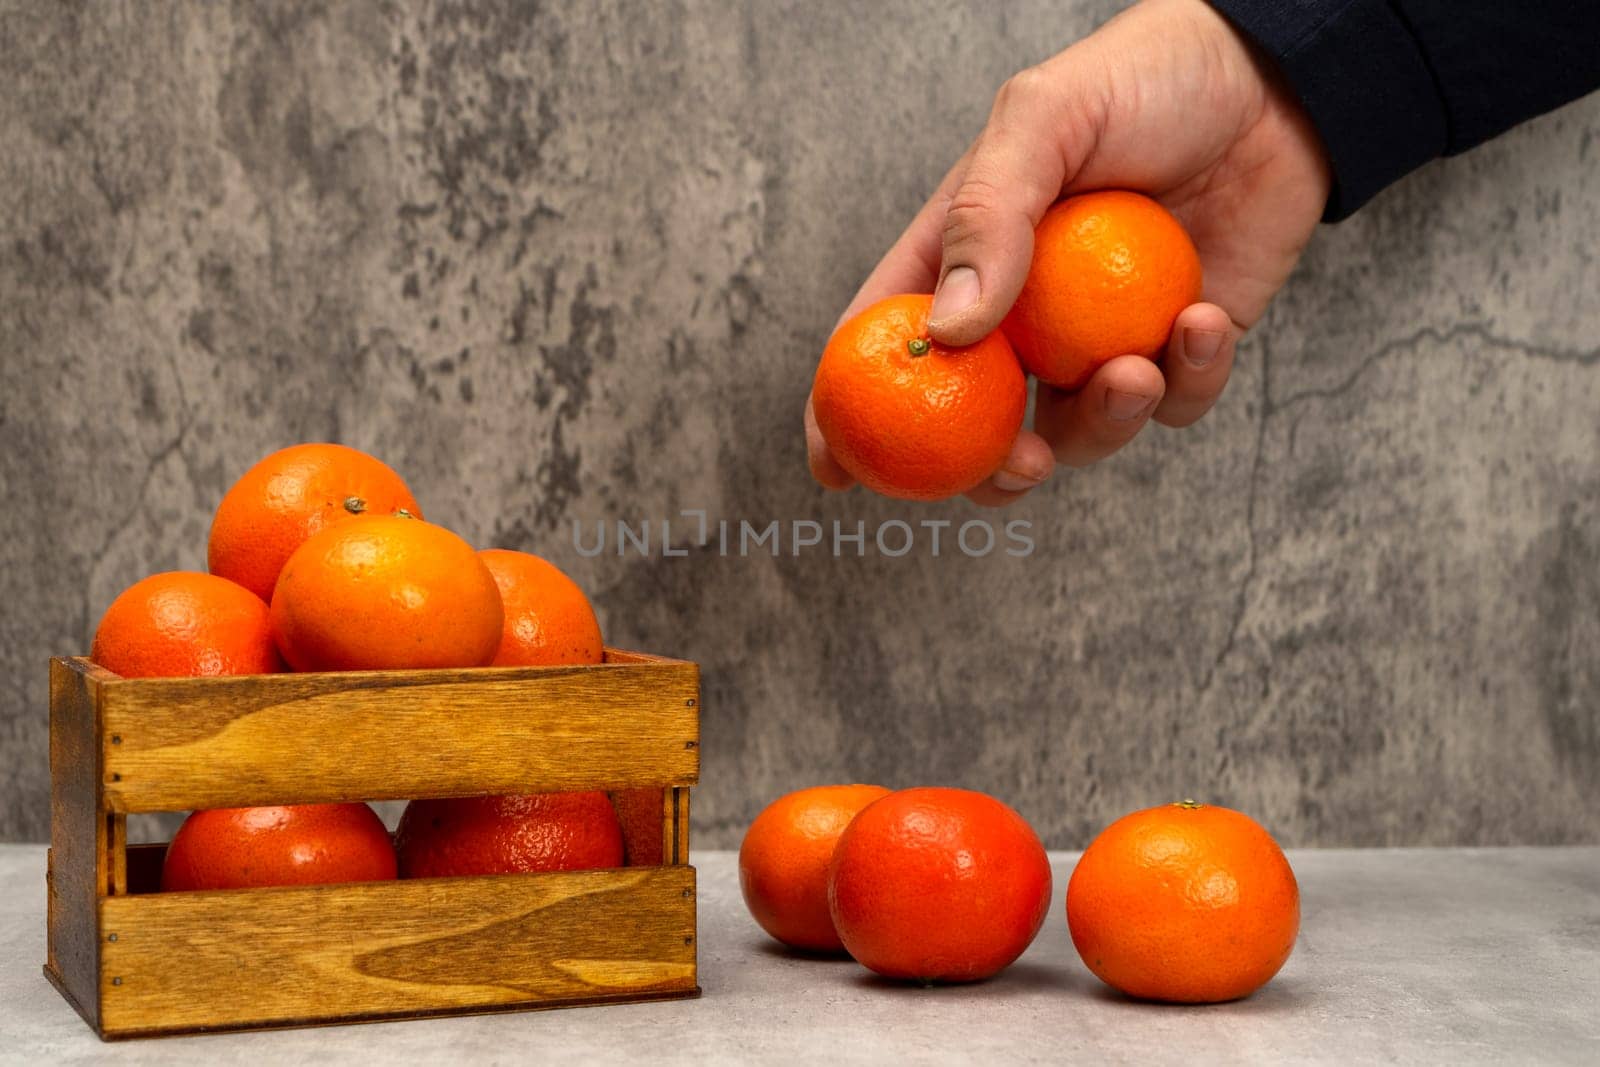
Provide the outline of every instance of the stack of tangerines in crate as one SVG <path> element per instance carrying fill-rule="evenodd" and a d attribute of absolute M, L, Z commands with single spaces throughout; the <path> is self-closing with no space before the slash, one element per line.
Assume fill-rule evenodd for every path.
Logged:
<path fill-rule="evenodd" d="M 90 657 L 52 662 L 52 828 L 49 977 L 104 1036 L 687 995 L 696 993 L 693 871 L 687 865 L 688 791 L 698 774 L 698 676 L 694 665 L 605 647 L 593 608 L 578 586 L 545 559 L 521 552 L 474 547 L 429 520 L 398 474 L 375 458 L 336 444 L 305 444 L 273 453 L 250 470 L 223 497 L 211 527 L 207 572 L 167 572 L 142 579 L 115 598 L 97 628 Z M 127 845 L 126 815 L 154 811 L 191 811 L 169 845 Z M 393 839 L 367 800 L 409 800 Z M 241 962 L 272 994 L 237 998 Z"/>
<path fill-rule="evenodd" d="M 600 664 L 604 651 L 598 619 L 581 589 L 555 566 L 534 554 L 498 549 L 476 551 L 454 532 L 424 520 L 422 509 L 399 475 L 375 457 L 336 444 L 306 444 L 278 451 L 249 470 L 223 497 L 210 530 L 207 573 L 167 572 L 140 580 L 113 601 L 95 633 L 91 661 L 125 678 L 304 672 Z M 186 820 L 166 853 L 162 889 L 216 889 L 374 880 L 414 875 L 441 876 L 621 866 L 626 835 L 635 861 L 660 862 L 659 799 L 642 812 L 632 793 L 619 794 L 617 809 L 603 792 L 415 800 L 402 817 L 394 848 L 377 815 L 364 803 L 199 811 Z"/>

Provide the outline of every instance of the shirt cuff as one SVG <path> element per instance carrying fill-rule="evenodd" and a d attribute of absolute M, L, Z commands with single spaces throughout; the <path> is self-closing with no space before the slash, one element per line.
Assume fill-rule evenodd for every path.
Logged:
<path fill-rule="evenodd" d="M 1322 220 L 1333 223 L 1350 215 L 1389 184 L 1445 152 L 1449 133 L 1445 109 L 1427 60 L 1408 24 L 1386 0 L 1210 0 L 1212 6 L 1275 60 L 1324 142 L 1335 178 Z"/>

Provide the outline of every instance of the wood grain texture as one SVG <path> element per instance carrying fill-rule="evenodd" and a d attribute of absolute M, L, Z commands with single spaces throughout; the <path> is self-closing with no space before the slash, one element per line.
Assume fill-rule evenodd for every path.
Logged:
<path fill-rule="evenodd" d="M 659 867 L 218 892 L 136 895 L 108 898 L 101 903 L 103 930 L 118 937 L 104 944 L 101 1027 L 104 1036 L 503 1008 L 696 992 L 695 871 L 688 866 Z"/>
<path fill-rule="evenodd" d="M 603 651 L 603 663 L 610 665 L 671 665 L 685 663 L 683 661 L 647 653 L 606 647 Z"/>
<path fill-rule="evenodd" d="M 108 673 L 87 663 L 50 662 L 51 851 L 47 885 L 47 975 L 91 1025 L 97 1025 L 101 946 L 97 930 L 98 900 L 111 884 L 112 864 L 107 819 L 101 805 L 99 747 L 97 741 L 97 687 Z"/>
<path fill-rule="evenodd" d="M 676 853 L 677 839 L 676 818 L 676 789 L 662 790 L 661 799 L 662 822 L 661 829 L 661 857 L 663 863 L 688 863 L 687 856 L 680 860 Z"/>
<path fill-rule="evenodd" d="M 103 722 L 102 785 L 107 806 L 118 813 L 259 805 L 687 785 L 699 780 L 698 669 L 694 664 L 608 649 L 608 662 L 598 666 L 300 674 L 198 679 L 111 679 L 98 684 Z M 86 661 L 73 660 L 69 669 L 83 671 Z"/>
<path fill-rule="evenodd" d="M 671 822 L 674 833 L 674 839 L 671 847 L 665 853 L 668 863 L 685 864 L 689 863 L 690 841 L 690 790 L 686 788 L 676 788 L 671 791 L 671 798 L 674 805 L 674 813 Z"/>
<path fill-rule="evenodd" d="M 122 895 L 128 893 L 127 874 L 127 841 L 126 816 L 114 813 L 106 813 L 106 841 L 108 852 L 108 884 L 106 892 L 110 895 Z"/>

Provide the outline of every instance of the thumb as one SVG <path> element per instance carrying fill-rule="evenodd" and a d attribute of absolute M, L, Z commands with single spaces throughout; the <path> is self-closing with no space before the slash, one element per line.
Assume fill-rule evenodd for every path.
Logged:
<path fill-rule="evenodd" d="M 1074 106 L 1069 73 L 1058 68 L 1031 68 L 1016 75 L 999 90 L 988 122 L 973 149 L 970 162 L 948 204 L 943 228 L 941 269 L 929 320 L 930 335 L 941 343 L 956 346 L 972 345 L 999 325 L 1021 291 L 1031 263 L 1035 227 L 1086 156 L 1090 139 L 1087 108 Z"/>

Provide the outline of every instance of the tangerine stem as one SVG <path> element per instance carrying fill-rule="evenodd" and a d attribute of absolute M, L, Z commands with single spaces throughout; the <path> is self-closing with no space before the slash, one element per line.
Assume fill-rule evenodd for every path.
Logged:
<path fill-rule="evenodd" d="M 1181 808 L 1185 810 L 1197 810 L 1205 805 L 1190 798 L 1186 798 L 1180 801 L 1173 802 L 1173 806 Z"/>
<path fill-rule="evenodd" d="M 357 496 L 350 496 L 345 499 L 343 503 L 344 508 L 352 514 L 360 514 L 366 510 L 366 502 L 361 498 Z"/>
<path fill-rule="evenodd" d="M 931 342 L 926 338 L 919 337 L 909 340 L 907 345 L 910 355 L 914 358 L 925 356 L 931 351 Z"/>

